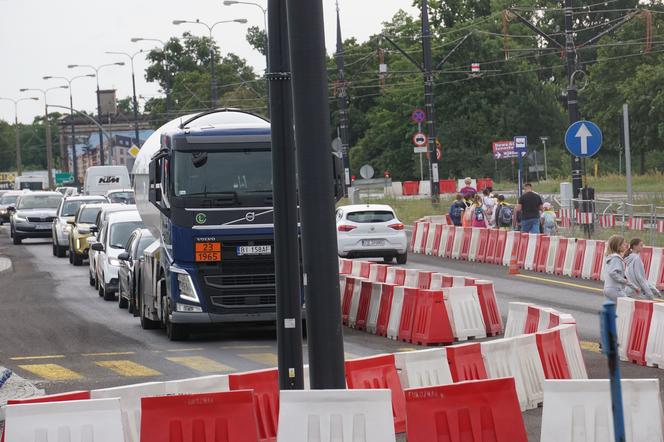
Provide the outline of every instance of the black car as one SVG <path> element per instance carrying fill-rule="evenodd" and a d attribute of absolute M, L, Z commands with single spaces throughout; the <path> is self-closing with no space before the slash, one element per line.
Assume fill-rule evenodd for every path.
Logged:
<path fill-rule="evenodd" d="M 156 240 L 147 228 L 136 229 L 130 236 L 125 246 L 125 252 L 121 253 L 118 257 L 121 263 L 118 272 L 118 302 L 119 308 L 128 308 L 129 313 L 137 314 L 136 301 L 136 294 L 139 288 L 141 265 L 143 259 L 143 253 L 146 248 Z"/>

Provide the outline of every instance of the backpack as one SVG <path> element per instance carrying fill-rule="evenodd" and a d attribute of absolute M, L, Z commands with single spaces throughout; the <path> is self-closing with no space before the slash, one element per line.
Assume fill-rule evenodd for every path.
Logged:
<path fill-rule="evenodd" d="M 484 215 L 483 211 L 481 207 L 477 207 L 474 211 L 474 219 L 479 222 L 483 222 L 484 220 Z"/>
<path fill-rule="evenodd" d="M 452 210 L 452 216 L 454 219 L 458 219 L 460 222 L 464 211 L 464 206 L 465 205 L 461 204 L 454 203 Z"/>
<path fill-rule="evenodd" d="M 504 227 L 508 227 L 512 225 L 513 219 L 513 209 L 509 206 L 505 205 L 501 205 L 499 211 L 498 218 L 498 222 L 499 226 Z"/>
<path fill-rule="evenodd" d="M 543 220 L 543 227 L 550 229 L 555 229 L 553 228 L 557 227 L 555 219 L 555 214 L 550 212 L 544 212 L 542 216 Z"/>

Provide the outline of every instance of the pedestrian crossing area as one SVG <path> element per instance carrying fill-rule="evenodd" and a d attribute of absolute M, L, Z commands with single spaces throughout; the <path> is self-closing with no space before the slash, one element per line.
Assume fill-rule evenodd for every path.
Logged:
<path fill-rule="evenodd" d="M 10 357 L 8 367 L 22 376 L 35 382 L 68 382 L 77 383 L 115 377 L 148 380 L 153 378 L 178 376 L 182 377 L 211 374 L 223 374 L 276 367 L 278 363 L 277 354 L 271 347 L 266 348 L 258 346 L 235 347 L 231 353 L 228 347 L 224 352 L 207 351 L 203 348 L 173 349 L 161 352 L 149 352 L 141 353 L 129 351 L 89 353 L 64 355 L 65 354 L 23 356 Z M 347 352 L 346 359 L 354 359 L 364 356 Z"/>

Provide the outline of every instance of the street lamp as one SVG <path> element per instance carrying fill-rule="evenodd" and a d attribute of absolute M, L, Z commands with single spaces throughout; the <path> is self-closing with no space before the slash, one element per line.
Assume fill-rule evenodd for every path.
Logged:
<path fill-rule="evenodd" d="M 212 108 L 217 106 L 218 97 L 217 96 L 217 83 L 215 71 L 215 66 L 213 42 L 212 31 L 217 25 L 227 23 L 239 23 L 246 24 L 248 19 L 242 18 L 238 19 L 219 21 L 209 25 L 197 19 L 195 21 L 181 20 L 173 20 L 172 24 L 176 25 L 187 24 L 197 24 L 205 26 L 209 30 L 210 46 L 211 93 Z"/>
<path fill-rule="evenodd" d="M 166 75 L 166 88 L 165 92 L 166 98 L 165 104 L 166 114 L 168 116 L 170 108 L 170 92 L 171 82 L 170 73 L 168 68 L 168 64 L 166 58 L 166 49 L 167 43 L 160 39 L 155 38 L 133 37 L 129 40 L 133 43 L 141 42 L 143 41 L 156 42 L 160 43 L 162 47 L 161 50 L 165 58 L 162 61 L 163 68 Z"/>
<path fill-rule="evenodd" d="M 14 104 L 15 126 L 16 159 L 17 171 L 17 176 L 20 176 L 22 172 L 21 161 L 21 157 L 20 136 L 17 113 L 18 115 L 18 103 L 23 101 L 34 100 L 38 100 L 38 97 L 27 97 L 16 99 L 0 97 L 0 101 L 9 101 Z"/>
<path fill-rule="evenodd" d="M 101 126 L 102 122 L 102 115 L 100 99 L 99 74 L 99 71 L 104 68 L 114 66 L 124 66 L 125 62 L 115 62 L 113 63 L 103 64 L 96 67 L 92 65 L 84 65 L 72 64 L 68 65 L 68 68 L 79 68 L 79 67 L 91 69 L 95 71 L 97 85 L 96 91 L 97 99 L 98 117 L 98 121 Z M 101 130 L 99 132 L 99 144 L 100 148 L 99 152 L 100 156 L 100 161 L 101 165 L 104 165 L 104 151 L 103 138 Z M 113 163 L 112 162 L 112 156 L 113 146 L 109 146 L 109 162 Z"/>
<path fill-rule="evenodd" d="M 258 3 L 242 1 L 234 0 L 224 0 L 223 3 L 226 6 L 230 6 L 238 4 L 255 6 L 259 8 L 263 14 L 264 28 L 265 35 L 264 36 L 264 41 L 266 57 L 266 62 L 269 53 L 268 48 L 268 40 L 267 31 L 268 33 L 267 14 L 268 12 L 266 8 L 259 4 Z M 266 69 L 267 71 L 267 64 Z"/>
<path fill-rule="evenodd" d="M 60 86 L 57 86 L 45 89 L 37 88 L 21 88 L 20 91 L 25 92 L 29 91 L 42 93 L 44 100 L 44 119 L 46 142 L 46 148 L 47 164 L 49 188 L 52 189 L 54 185 L 52 172 L 53 168 L 52 146 L 52 142 L 50 122 L 48 115 L 47 93 L 50 91 L 60 89 L 68 89 L 68 86 L 64 85 Z"/>
<path fill-rule="evenodd" d="M 541 136 L 540 139 L 541 140 L 543 144 L 544 154 L 544 162 L 545 180 L 548 181 L 548 174 L 547 153 L 547 146 L 546 144 L 550 137 L 546 136 Z"/>
<path fill-rule="evenodd" d="M 70 107 L 70 116 L 71 138 L 72 153 L 73 159 L 72 159 L 74 182 L 75 187 L 79 187 L 78 170 L 76 151 L 75 134 L 74 114 L 72 88 L 72 82 L 81 78 L 95 78 L 96 74 L 83 74 L 85 75 L 80 75 L 69 78 L 60 76 L 44 76 L 43 80 L 55 79 L 67 82 L 69 91 Z"/>
<path fill-rule="evenodd" d="M 104 53 L 114 55 L 124 55 L 130 59 L 131 73 L 132 79 L 133 101 L 133 108 L 134 126 L 136 142 L 136 146 L 140 147 L 139 129 L 138 116 L 138 104 L 136 92 L 136 87 L 134 65 L 134 57 L 139 54 L 145 52 L 142 49 L 132 54 L 121 52 L 107 51 Z"/>

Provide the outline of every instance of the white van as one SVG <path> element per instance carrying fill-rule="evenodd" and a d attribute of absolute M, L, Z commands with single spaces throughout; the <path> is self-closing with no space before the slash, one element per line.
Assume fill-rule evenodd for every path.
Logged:
<path fill-rule="evenodd" d="M 128 170 L 126 166 L 92 166 L 87 169 L 84 182 L 84 195 L 105 195 L 109 190 L 130 188 L 131 184 Z"/>

